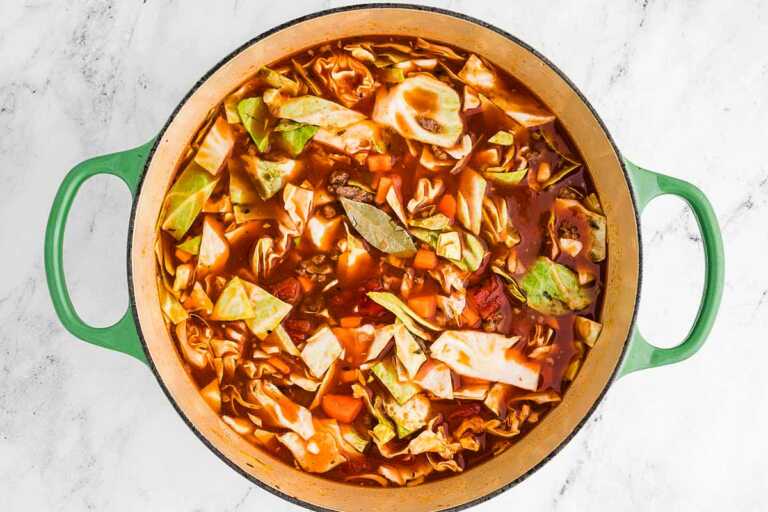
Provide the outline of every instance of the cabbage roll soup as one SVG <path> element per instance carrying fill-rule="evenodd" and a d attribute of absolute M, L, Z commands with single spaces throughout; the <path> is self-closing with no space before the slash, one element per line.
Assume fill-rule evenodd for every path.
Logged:
<path fill-rule="evenodd" d="M 249 442 L 301 470 L 355 485 L 390 486 L 412 485 L 462 472 L 511 447 L 561 401 L 602 331 L 598 314 L 606 252 L 606 220 L 583 162 L 556 117 L 528 91 L 481 56 L 425 40 L 379 37 L 338 41 L 303 52 L 259 70 L 212 111 L 192 141 L 165 198 L 157 231 L 158 291 L 160 305 L 181 359 L 203 398 L 226 424 Z"/>

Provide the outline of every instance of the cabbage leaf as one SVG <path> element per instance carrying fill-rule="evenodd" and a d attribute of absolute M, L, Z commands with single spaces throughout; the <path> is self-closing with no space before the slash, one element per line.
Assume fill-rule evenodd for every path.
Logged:
<path fill-rule="evenodd" d="M 553 121 L 556 117 L 529 95 L 509 88 L 500 76 L 473 53 L 468 59 L 458 75 L 465 83 L 484 95 L 505 112 L 510 118 L 526 127 L 539 126 Z"/>
<path fill-rule="evenodd" d="M 196 219 L 219 181 L 212 175 L 193 160 L 187 166 L 175 182 L 167 194 L 164 207 L 164 218 L 161 228 L 171 234 L 178 241 L 185 235 Z"/>
<path fill-rule="evenodd" d="M 259 338 L 263 339 L 269 334 L 276 329 L 291 310 L 292 306 L 277 298 L 258 286 L 247 281 L 243 280 L 242 282 L 251 304 L 254 312 L 253 316 L 245 320 L 250 330 Z"/>
<path fill-rule="evenodd" d="M 272 122 L 267 107 L 262 99 L 258 97 L 252 97 L 241 100 L 238 104 L 238 113 L 247 132 L 249 133 L 259 152 L 263 153 L 268 151 L 269 147 L 269 138 Z"/>
<path fill-rule="evenodd" d="M 371 368 L 372 372 L 387 389 L 393 397 L 398 403 L 403 404 L 420 392 L 421 388 L 413 382 L 409 381 L 401 382 L 398 377 L 393 359 L 388 358 L 374 364 Z"/>
<path fill-rule="evenodd" d="M 316 332 L 307 340 L 306 344 L 301 353 L 301 357 L 313 376 L 321 379 L 328 369 L 337 359 L 343 355 L 344 349 L 336 336 L 329 327 L 325 326 Z"/>
<path fill-rule="evenodd" d="M 344 128 L 365 119 L 366 116 L 357 111 L 346 108 L 336 103 L 317 96 L 307 95 L 293 98 L 285 96 L 275 89 L 266 90 L 263 97 L 270 111 L 275 117 L 326 128 Z"/>
<path fill-rule="evenodd" d="M 423 339 L 431 340 L 431 335 L 419 326 L 419 324 L 424 327 L 433 331 L 441 331 L 440 327 L 421 317 L 396 296 L 389 292 L 368 292 L 367 296 L 372 300 L 381 306 L 387 309 L 395 315 L 411 333 Z"/>
<path fill-rule="evenodd" d="M 210 319 L 217 321 L 232 321 L 250 319 L 256 315 L 244 285 L 245 282 L 238 277 L 233 277 L 227 284 L 215 304 Z"/>
<path fill-rule="evenodd" d="M 282 120 L 273 130 L 274 135 L 277 139 L 277 145 L 288 153 L 291 157 L 295 158 L 302 153 L 306 145 L 313 137 L 319 129 L 317 126 L 285 120 Z"/>
<path fill-rule="evenodd" d="M 469 330 L 457 331 L 444 331 L 430 347 L 432 357 L 443 362 L 460 375 L 497 382 L 502 382 L 530 390 L 538 389 L 539 364 L 529 360 L 519 352 L 511 348 L 520 338 L 516 336 L 507 337 L 500 334 Z"/>
<path fill-rule="evenodd" d="M 580 287 L 576 274 L 571 270 L 563 265 L 559 264 L 544 256 L 540 256 L 522 277 L 519 283 L 527 298 L 527 305 L 535 310 L 548 315 L 562 315 L 572 311 L 577 311 L 585 308 L 593 302 L 591 291 Z"/>

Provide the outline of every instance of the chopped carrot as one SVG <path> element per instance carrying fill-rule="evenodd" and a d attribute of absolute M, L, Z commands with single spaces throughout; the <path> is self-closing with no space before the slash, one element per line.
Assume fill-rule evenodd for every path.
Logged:
<path fill-rule="evenodd" d="M 394 187 L 399 199 L 402 198 L 401 192 L 402 186 L 402 178 L 398 175 L 394 174 L 392 175 L 385 175 L 380 178 L 375 199 L 376 204 L 380 205 L 386 203 L 386 196 L 390 187 Z"/>
<path fill-rule="evenodd" d="M 355 328 L 360 326 L 362 321 L 362 316 L 347 316 L 340 319 L 340 323 L 341 327 L 348 328 Z"/>
<path fill-rule="evenodd" d="M 328 416 L 337 420 L 343 423 L 352 423 L 360 412 L 362 408 L 363 404 L 361 399 L 345 395 L 326 394 L 322 399 L 321 405 L 323 410 Z"/>
<path fill-rule="evenodd" d="M 359 370 L 355 369 L 350 370 L 340 371 L 339 378 L 340 382 L 345 383 L 354 383 L 358 381 Z"/>
<path fill-rule="evenodd" d="M 285 374 L 289 374 L 291 370 L 287 363 L 278 357 L 270 357 L 267 361 L 267 363 L 276 368 L 280 372 Z"/>
<path fill-rule="evenodd" d="M 375 203 L 381 205 L 386 202 L 386 195 L 389 189 L 392 185 L 392 179 L 387 176 L 382 176 L 379 182 L 375 199 Z"/>
<path fill-rule="evenodd" d="M 393 160 L 391 155 L 387 154 L 377 154 L 373 155 L 369 155 L 367 159 L 367 163 L 369 171 L 375 173 L 389 172 L 392 168 L 393 164 Z"/>
<path fill-rule="evenodd" d="M 301 286 L 304 293 L 309 293 L 313 290 L 315 283 L 308 277 L 300 274 L 297 278 Z"/>
<path fill-rule="evenodd" d="M 449 194 L 445 194 L 441 199 L 438 205 L 438 211 L 445 215 L 453 221 L 455 218 L 457 208 L 457 204 L 455 198 Z"/>
<path fill-rule="evenodd" d="M 478 313 L 473 308 L 468 305 L 466 305 L 460 317 L 462 323 L 462 327 L 476 327 L 480 321 L 480 317 Z"/>
<path fill-rule="evenodd" d="M 413 267 L 416 269 L 429 270 L 434 269 L 437 265 L 437 257 L 435 252 L 431 250 L 427 249 L 419 249 L 417 252 L 413 261 Z"/>
<path fill-rule="evenodd" d="M 436 297 L 433 293 L 429 295 L 425 295 L 415 296 L 408 299 L 407 303 L 410 308 L 420 316 L 427 319 L 431 318 L 435 315 L 437 304 Z"/>
<path fill-rule="evenodd" d="M 184 263 L 188 262 L 192 258 L 191 254 L 181 249 L 176 249 L 175 254 L 176 258 L 182 262 Z"/>

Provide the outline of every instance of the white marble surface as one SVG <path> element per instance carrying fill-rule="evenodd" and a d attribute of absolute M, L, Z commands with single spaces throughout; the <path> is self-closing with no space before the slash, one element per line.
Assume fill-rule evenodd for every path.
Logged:
<path fill-rule="evenodd" d="M 153 136 L 188 88 L 225 54 L 258 33 L 286 20 L 343 2 L 314 0 L 278 2 L 104 1 L 0 0 L 0 385 L 0 511 L 51 510 L 298 510 L 235 474 L 201 444 L 172 409 L 150 372 L 133 359 L 79 342 L 62 329 L 53 312 L 43 275 L 42 239 L 49 206 L 62 176 L 76 163 L 92 155 L 132 147 Z M 594 104 L 624 153 L 640 164 L 696 183 L 710 196 L 722 224 L 728 263 L 722 313 L 707 345 L 695 358 L 676 366 L 635 374 L 616 383 L 590 422 L 561 453 L 526 482 L 474 510 L 766 510 L 768 481 L 768 378 L 768 275 L 763 268 L 768 212 L 768 163 L 763 153 L 768 126 L 768 4 L 758 0 L 737 2 L 678 0 L 542 2 L 452 0 L 429 2 L 492 22 L 529 42 L 563 69 Z M 119 318 L 127 304 L 124 252 L 130 197 L 115 179 L 99 178 L 86 183 L 74 208 L 64 251 L 74 299 L 85 319 L 104 326 Z M 644 214 L 645 284 L 639 323 L 650 338 L 670 345 L 683 336 L 696 310 L 703 264 L 696 223 L 678 200 L 662 198 Z"/>

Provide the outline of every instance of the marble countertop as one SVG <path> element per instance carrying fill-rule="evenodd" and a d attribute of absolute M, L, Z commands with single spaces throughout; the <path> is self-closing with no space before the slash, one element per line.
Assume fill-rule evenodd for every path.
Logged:
<path fill-rule="evenodd" d="M 344 2 L 315 0 L 280 2 L 146 0 L 142 2 L 9 0 L 0 2 L 0 364 L 0 510 L 196 510 L 300 510 L 242 479 L 199 442 L 171 407 L 151 373 L 136 360 L 79 342 L 63 329 L 53 311 L 44 279 L 42 241 L 49 206 L 61 179 L 72 166 L 87 157 L 139 145 L 155 134 L 191 85 L 219 59 L 251 37 L 281 22 Z M 427 2 L 487 20 L 527 41 L 567 73 L 597 109 L 624 154 L 643 166 L 697 183 L 712 200 L 722 226 L 727 256 L 726 286 L 720 317 L 704 350 L 683 364 L 630 375 L 615 384 L 586 427 L 550 462 L 521 485 L 473 509 L 479 511 L 532 510 L 766 510 L 768 485 L 767 386 L 768 273 L 762 269 L 768 214 L 768 164 L 762 154 L 768 129 L 768 4 L 757 0 L 734 3 L 715 0 L 536 2 L 448 0 Z M 105 326 L 120 318 L 127 304 L 124 251 L 130 204 L 129 192 L 114 178 L 99 177 L 85 184 L 74 207 L 64 248 L 72 296 L 84 319 Z M 639 323 L 647 337 L 669 347 L 684 336 L 697 309 L 704 265 L 697 225 L 679 199 L 661 198 L 643 214 L 645 281 Z"/>

